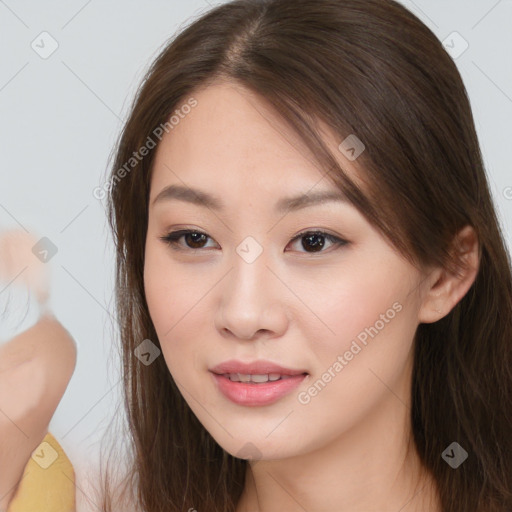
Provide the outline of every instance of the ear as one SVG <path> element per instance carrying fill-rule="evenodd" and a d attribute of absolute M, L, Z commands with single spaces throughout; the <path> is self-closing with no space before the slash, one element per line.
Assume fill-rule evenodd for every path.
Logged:
<path fill-rule="evenodd" d="M 465 295 L 475 280 L 480 262 L 478 238 L 474 229 L 469 225 L 461 229 L 454 239 L 452 247 L 458 268 L 458 274 L 451 273 L 445 268 L 436 267 L 425 282 L 427 287 L 421 307 L 418 314 L 419 323 L 432 323 L 438 321 L 449 313 Z"/>

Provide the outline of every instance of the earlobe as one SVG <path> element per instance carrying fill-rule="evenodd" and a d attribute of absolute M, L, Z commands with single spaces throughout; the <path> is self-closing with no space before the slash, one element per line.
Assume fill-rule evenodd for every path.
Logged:
<path fill-rule="evenodd" d="M 419 323 L 433 323 L 448 315 L 453 308 L 460 302 L 475 281 L 479 266 L 479 247 L 478 238 L 473 228 L 467 225 L 456 236 L 453 244 L 454 260 L 458 272 L 452 272 L 445 268 L 436 268 L 431 274 L 431 278 L 426 281 L 430 283 L 423 300 L 418 316 Z"/>

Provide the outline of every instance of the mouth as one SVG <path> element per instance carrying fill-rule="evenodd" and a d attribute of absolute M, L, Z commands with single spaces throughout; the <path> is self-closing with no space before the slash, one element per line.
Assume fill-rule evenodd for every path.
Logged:
<path fill-rule="evenodd" d="M 252 374 L 230 373 L 224 374 L 216 374 L 228 379 L 233 382 L 238 382 L 254 384 L 261 384 L 269 382 L 274 382 L 288 379 L 296 377 L 299 375 L 308 375 L 305 373 L 294 375 L 285 375 L 277 373 L 261 374 Z"/>
<path fill-rule="evenodd" d="M 243 363 L 239 361 L 227 361 L 210 370 L 218 390 L 227 398 L 238 405 L 251 406 L 258 406 L 269 405 L 281 399 L 302 383 L 310 374 L 304 370 L 287 368 L 267 361 L 258 361 L 251 363 Z"/>

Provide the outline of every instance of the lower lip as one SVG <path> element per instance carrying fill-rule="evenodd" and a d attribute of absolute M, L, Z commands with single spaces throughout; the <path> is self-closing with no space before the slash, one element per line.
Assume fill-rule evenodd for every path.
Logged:
<path fill-rule="evenodd" d="M 299 386 L 308 375 L 302 374 L 285 379 L 256 384 L 255 383 L 233 382 L 229 378 L 218 374 L 212 373 L 220 391 L 229 399 L 236 404 L 247 406 L 259 406 L 272 404 Z"/>

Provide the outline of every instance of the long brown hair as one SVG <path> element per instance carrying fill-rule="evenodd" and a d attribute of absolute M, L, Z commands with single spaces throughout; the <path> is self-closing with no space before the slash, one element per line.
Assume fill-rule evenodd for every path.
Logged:
<path fill-rule="evenodd" d="M 305 142 L 331 180 L 384 236 L 410 261 L 422 265 L 439 265 L 456 273 L 459 263 L 451 248 L 454 235 L 465 225 L 473 226 L 479 239 L 480 265 L 475 282 L 453 310 L 438 322 L 419 325 L 415 339 L 411 418 L 414 440 L 423 463 L 435 478 L 443 512 L 503 512 L 512 510 L 512 287 L 511 264 L 491 199 L 467 94 L 456 66 L 433 33 L 404 7 L 392 0 L 234 0 L 206 12 L 170 41 L 151 66 L 137 94 L 117 146 L 108 191 L 108 212 L 116 246 L 116 304 L 120 332 L 128 456 L 123 484 L 113 491 L 108 469 L 104 482 L 103 510 L 112 510 L 112 502 L 129 495 L 137 511 L 234 511 L 244 486 L 246 461 L 226 453 L 196 419 L 175 384 L 162 356 L 146 367 L 134 355 L 134 350 L 145 338 L 160 346 L 145 300 L 143 280 L 144 252 L 148 218 L 148 199 L 154 149 L 127 169 L 126 163 L 194 92 L 220 78 L 238 82 L 269 102 Z M 325 122 L 342 140 L 354 133 L 366 147 L 357 162 L 368 189 L 364 193 L 346 174 L 318 131 L 317 120 Z M 468 452 L 468 459 L 455 471 L 440 456 L 455 440 Z"/>

